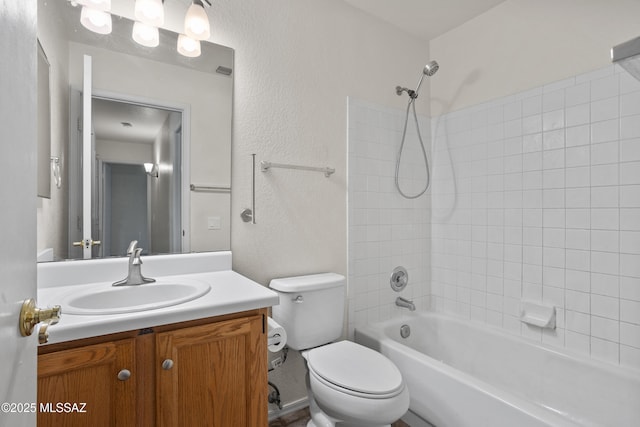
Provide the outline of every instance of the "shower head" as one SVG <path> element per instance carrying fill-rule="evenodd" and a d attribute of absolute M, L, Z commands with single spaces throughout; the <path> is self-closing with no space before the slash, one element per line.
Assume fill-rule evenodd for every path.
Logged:
<path fill-rule="evenodd" d="M 437 72 L 439 68 L 439 64 L 434 60 L 435 61 L 431 61 L 424 67 L 423 71 L 424 75 L 428 76 L 432 76 Z"/>
<path fill-rule="evenodd" d="M 439 68 L 439 64 L 435 60 L 430 62 L 423 68 L 423 73 L 420 77 L 419 81 L 415 90 L 411 90 L 405 87 L 396 86 L 396 94 L 400 96 L 403 92 L 407 92 L 412 101 L 413 100 L 418 97 L 418 93 L 420 89 L 422 83 L 425 76 L 431 77 L 437 72 Z"/>

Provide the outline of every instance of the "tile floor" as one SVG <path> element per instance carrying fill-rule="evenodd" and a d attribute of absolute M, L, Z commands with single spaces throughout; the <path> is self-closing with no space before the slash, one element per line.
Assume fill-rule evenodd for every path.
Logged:
<path fill-rule="evenodd" d="M 308 407 L 300 410 L 286 415 L 280 418 L 274 420 L 269 423 L 269 427 L 305 427 L 310 418 Z M 409 425 L 400 420 L 392 424 L 392 427 L 410 427 Z"/>

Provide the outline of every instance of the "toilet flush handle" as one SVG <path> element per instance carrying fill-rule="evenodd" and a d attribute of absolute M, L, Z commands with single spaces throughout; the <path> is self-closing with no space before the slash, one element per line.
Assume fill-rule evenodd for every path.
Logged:
<path fill-rule="evenodd" d="M 292 298 L 292 301 L 295 303 L 303 303 L 304 301 L 304 299 L 302 295 L 297 295 L 296 297 Z"/>

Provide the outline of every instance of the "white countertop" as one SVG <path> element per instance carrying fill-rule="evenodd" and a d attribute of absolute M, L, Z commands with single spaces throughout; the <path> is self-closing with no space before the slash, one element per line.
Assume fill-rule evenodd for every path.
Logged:
<path fill-rule="evenodd" d="M 121 314 L 99 315 L 85 315 L 65 314 L 63 305 L 59 323 L 48 328 L 50 344 L 132 330 L 262 308 L 277 305 L 279 301 L 278 295 L 273 291 L 229 269 L 217 271 L 186 273 L 184 269 L 177 268 L 179 275 L 153 275 L 153 267 L 148 271 L 143 267 L 145 276 L 170 280 L 191 279 L 206 282 L 211 286 L 211 290 L 201 297 L 178 305 L 143 311 Z M 48 307 L 59 304 L 62 296 L 88 285 L 94 286 L 97 282 L 84 284 L 72 280 L 66 281 L 64 277 L 73 277 L 63 274 L 51 285 L 48 269 L 74 269 L 74 263 L 85 271 L 91 266 L 92 261 L 68 263 L 67 266 L 55 265 L 39 267 L 39 274 L 47 285 L 38 287 L 38 307 Z M 110 286 L 113 277 L 106 277 L 105 285 Z M 116 271 L 117 277 L 122 275 L 122 271 Z M 190 257 L 183 255 L 179 255 L 184 260 Z M 154 259 L 149 256 L 145 261 Z M 223 267 L 231 264 L 225 262 Z"/>

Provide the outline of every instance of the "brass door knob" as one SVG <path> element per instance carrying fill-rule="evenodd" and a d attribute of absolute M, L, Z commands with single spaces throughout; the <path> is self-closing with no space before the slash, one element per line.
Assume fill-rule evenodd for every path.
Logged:
<path fill-rule="evenodd" d="M 88 248 L 92 246 L 100 245 L 102 241 L 95 241 L 91 239 L 81 240 L 83 241 L 72 242 L 73 247 L 74 246 L 81 247 L 85 246 Z"/>
<path fill-rule="evenodd" d="M 33 332 L 34 327 L 41 322 L 46 323 L 42 327 L 38 337 L 41 344 L 46 343 L 48 338 L 48 334 L 47 330 L 48 326 L 58 323 L 61 313 L 61 308 L 58 304 L 52 308 L 42 309 L 36 307 L 36 301 L 33 299 L 26 299 L 23 303 L 20 314 L 19 325 L 20 332 L 22 336 L 30 336 Z"/>

